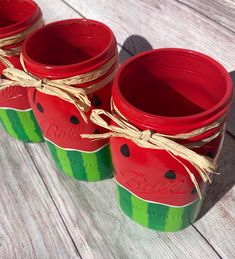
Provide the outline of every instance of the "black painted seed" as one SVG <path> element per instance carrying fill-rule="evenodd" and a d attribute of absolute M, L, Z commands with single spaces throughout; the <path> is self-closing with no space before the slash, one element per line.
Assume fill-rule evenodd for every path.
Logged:
<path fill-rule="evenodd" d="M 207 156 L 213 159 L 214 157 L 214 156 L 213 152 L 209 152 L 208 151 Z"/>
<path fill-rule="evenodd" d="M 129 148 L 127 144 L 125 144 L 121 146 L 120 151 L 121 152 L 123 156 L 128 157 L 130 156 L 130 152 Z"/>
<path fill-rule="evenodd" d="M 5 75 L 2 74 L 1 77 L 1 79 L 7 79 Z"/>
<path fill-rule="evenodd" d="M 43 113 L 44 111 L 44 110 L 41 104 L 39 103 L 37 103 L 37 108 L 39 112 Z"/>
<path fill-rule="evenodd" d="M 99 107 L 101 105 L 101 101 L 99 97 L 95 95 L 94 95 L 91 100 L 91 104 L 95 107 Z"/>
<path fill-rule="evenodd" d="M 79 120 L 76 116 L 72 115 L 70 118 L 70 122 L 74 124 L 79 124 Z"/>
<path fill-rule="evenodd" d="M 95 130 L 94 130 L 93 134 L 99 134 L 100 132 L 101 131 L 97 129 Z"/>
<path fill-rule="evenodd" d="M 191 192 L 191 194 L 195 195 L 197 192 L 196 188 L 194 187 Z"/>
<path fill-rule="evenodd" d="M 165 173 L 165 178 L 170 179 L 176 179 L 176 175 L 174 171 L 172 170 L 170 170 Z"/>

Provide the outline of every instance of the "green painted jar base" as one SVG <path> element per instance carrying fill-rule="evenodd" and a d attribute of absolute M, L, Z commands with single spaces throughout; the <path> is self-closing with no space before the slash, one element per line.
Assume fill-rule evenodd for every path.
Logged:
<path fill-rule="evenodd" d="M 181 207 L 176 207 L 168 206 L 160 204 L 148 202 L 139 198 L 118 184 L 117 185 L 117 194 L 119 203 L 121 208 L 125 214 L 131 218 L 131 219 L 145 227 L 159 231 L 166 232 L 174 232 L 179 231 L 185 228 L 191 224 L 196 218 L 199 212 L 202 202 L 203 201 L 197 201 L 187 206 Z"/>
<path fill-rule="evenodd" d="M 73 177 L 78 180 L 89 181 L 97 181 L 109 178 L 113 176 L 113 169 L 109 145 L 107 145 L 95 152 L 83 152 L 75 150 L 69 150 L 63 149 L 57 146 L 50 141 L 46 140 L 46 142 L 53 157 L 55 162 L 58 169 L 63 172 L 67 175 Z"/>
<path fill-rule="evenodd" d="M 24 142 L 28 142 L 37 143 L 41 142 L 44 140 L 37 122 L 31 109 L 23 111 L 11 109 L 0 108 L 0 121 L 3 127 L 8 134 L 13 137 Z"/>

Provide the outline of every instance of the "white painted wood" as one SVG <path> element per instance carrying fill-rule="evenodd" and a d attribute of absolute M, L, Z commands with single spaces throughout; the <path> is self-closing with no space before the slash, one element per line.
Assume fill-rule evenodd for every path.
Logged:
<path fill-rule="evenodd" d="M 106 259 L 117 258 L 121 259 L 130 258 L 140 259 L 147 258 L 209 258 L 219 258 L 204 238 L 191 226 L 185 230 L 174 234 L 160 233 L 142 227 L 132 221 L 121 212 L 116 201 L 115 192 L 114 180 L 111 179 L 95 183 L 88 183 L 74 180 L 57 171 L 50 158 L 50 155 L 44 145 L 28 145 L 29 150 L 39 170 L 41 175 L 49 190 L 76 244 L 80 237 L 84 238 L 91 249 L 93 255 L 97 258 L 108 258 Z"/>
<path fill-rule="evenodd" d="M 43 0 L 36 0 L 35 2 L 38 4 L 41 9 L 43 16 L 44 21 L 46 24 L 52 22 L 59 20 L 71 19 L 72 18 L 77 18 L 79 17 L 78 14 L 60 0 L 51 1 Z"/>
<path fill-rule="evenodd" d="M 59 258 L 63 259 L 68 258 L 80 258 L 79 254 L 71 239 L 63 222 L 43 182 L 38 173 L 30 156 L 25 147 L 25 145 L 9 137 L 0 128 L 0 258 Z"/>
<path fill-rule="evenodd" d="M 191 7 L 201 13 L 205 15 L 211 19 L 235 32 L 235 5 L 234 0 L 222 0 L 224 1 L 218 0 L 206 0 L 208 1 L 202 0 L 177 0 L 177 1 L 185 4 L 186 5 Z"/>

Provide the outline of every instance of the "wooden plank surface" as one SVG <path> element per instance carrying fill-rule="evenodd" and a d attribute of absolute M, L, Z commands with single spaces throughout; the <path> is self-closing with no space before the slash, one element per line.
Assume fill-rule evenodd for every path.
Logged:
<path fill-rule="evenodd" d="M 176 1 L 184 4 L 190 7 L 209 18 L 229 29 L 234 32 L 235 32 L 235 4 L 234 0 L 222 0 L 224 1 L 218 0 L 178 0 Z"/>
<path fill-rule="evenodd" d="M 72 240 L 53 202 L 49 193 L 36 169 L 32 160 L 24 144 L 9 137 L 0 129 L 0 221 L 0 258 L 67 258 L 80 258 L 79 253 Z"/>
<path fill-rule="evenodd" d="M 63 175 L 57 171 L 44 144 L 32 145 L 25 145 L 8 137 L 0 131 L 0 195 L 5 198 L 0 203 L 0 258 L 80 258 L 118 258 L 122 259 L 129 258 L 229 258 L 234 258 L 235 247 L 233 242 L 235 225 L 234 196 L 234 177 L 235 159 L 234 155 L 235 141 L 232 136 L 227 135 L 224 149 L 220 162 L 219 170 L 221 174 L 210 189 L 202 211 L 202 218 L 184 231 L 173 234 L 155 232 L 139 226 L 122 214 L 116 202 L 114 180 L 110 179 L 99 183 L 88 183 L 76 181 Z M 46 22 L 83 16 L 105 22 L 113 29 L 121 48 L 121 62 L 128 58 L 130 53 L 134 54 L 147 49 L 162 47 L 181 47 L 194 49 L 205 53 L 217 59 L 230 71 L 234 70 L 234 56 L 235 52 L 234 33 L 212 20 L 189 7 L 175 1 L 134 0 L 130 1 L 60 0 L 53 1 L 37 0 L 43 11 Z M 233 133 L 235 117 L 232 113 L 228 130 Z M 201 13 L 208 8 L 204 4 Z M 223 0 L 222 6 L 226 5 L 227 0 Z M 207 3 L 212 6 L 212 0 Z"/>
<path fill-rule="evenodd" d="M 217 172 L 220 174 L 216 176 L 214 181 L 209 189 L 201 211 L 201 219 L 197 221 L 194 225 L 203 235 L 219 254 L 223 258 L 235 258 L 235 246 L 234 242 L 235 238 L 235 208 L 234 204 L 235 198 L 235 176 L 234 172 L 235 166 L 235 140 L 231 136 L 227 135 L 225 141 L 222 152 L 220 158 Z"/>

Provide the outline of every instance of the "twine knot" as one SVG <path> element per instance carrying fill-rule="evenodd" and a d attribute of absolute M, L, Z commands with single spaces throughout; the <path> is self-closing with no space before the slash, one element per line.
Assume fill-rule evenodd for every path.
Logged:
<path fill-rule="evenodd" d="M 145 130 L 141 132 L 140 133 L 140 137 L 139 135 L 140 140 L 142 140 L 148 142 L 150 141 L 152 135 L 152 131 L 150 130 Z"/>
<path fill-rule="evenodd" d="M 222 133 L 225 120 L 224 115 L 216 121 L 209 125 L 185 134 L 169 135 L 155 133 L 148 129 L 143 131 L 140 130 L 126 120 L 117 109 L 113 103 L 113 110 L 117 116 L 115 116 L 101 109 L 96 109 L 92 111 L 90 118 L 93 123 L 104 128 L 109 130 L 109 132 L 101 134 L 81 134 L 82 138 L 94 139 L 98 140 L 113 137 L 119 137 L 128 139 L 132 141 L 141 148 L 146 148 L 158 150 L 164 150 L 182 165 L 188 174 L 198 193 L 200 200 L 202 197 L 200 187 L 194 175 L 185 163 L 184 160 L 189 162 L 198 172 L 204 182 L 208 181 L 211 182 L 211 175 L 216 171 L 216 165 L 214 160 L 206 156 L 201 155 L 190 149 L 202 146 L 216 138 Z M 214 134 L 196 143 L 192 143 L 189 148 L 187 145 L 181 145 L 173 140 L 191 139 L 212 129 L 216 129 Z M 103 117 L 106 116 L 113 122 L 109 125 Z"/>
<path fill-rule="evenodd" d="M 42 78 L 42 80 L 38 80 L 35 85 L 36 89 L 37 88 L 43 89 L 43 85 L 44 81 Z"/>

